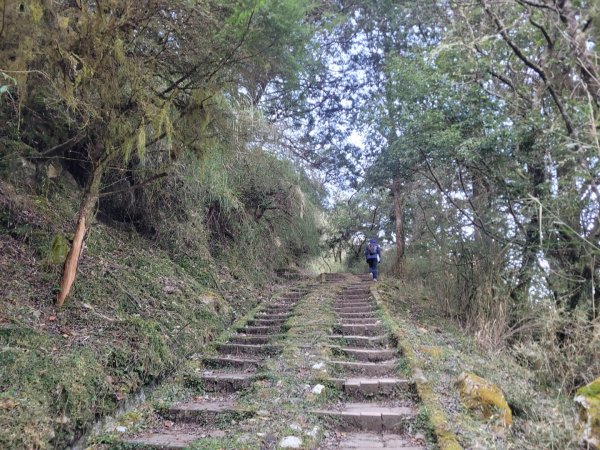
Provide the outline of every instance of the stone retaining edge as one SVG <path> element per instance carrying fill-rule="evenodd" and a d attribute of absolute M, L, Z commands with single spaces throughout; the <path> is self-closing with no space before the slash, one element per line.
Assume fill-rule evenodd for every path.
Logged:
<path fill-rule="evenodd" d="M 432 389 L 431 385 L 424 376 L 421 364 L 411 345 L 397 323 L 393 318 L 387 306 L 382 299 L 377 289 L 377 285 L 372 285 L 370 291 L 373 296 L 383 315 L 384 320 L 389 327 L 391 332 L 396 338 L 398 343 L 397 346 L 410 365 L 419 398 L 429 413 L 429 419 L 433 429 L 440 450 L 462 450 L 463 448 L 459 443 L 457 438 L 450 426 L 443 410 Z"/>

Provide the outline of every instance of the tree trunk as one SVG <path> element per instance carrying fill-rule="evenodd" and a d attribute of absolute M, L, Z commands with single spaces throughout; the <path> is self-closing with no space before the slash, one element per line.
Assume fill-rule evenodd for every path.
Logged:
<path fill-rule="evenodd" d="M 397 252 L 397 260 L 399 267 L 402 267 L 405 253 L 405 240 L 404 219 L 405 195 L 401 181 L 399 177 L 395 177 L 393 181 L 392 189 L 395 217 L 396 246 Z"/>
<path fill-rule="evenodd" d="M 524 243 L 522 253 L 522 263 L 518 273 L 518 280 L 516 285 L 511 293 L 511 297 L 515 303 L 521 304 L 526 303 L 533 278 L 533 272 L 537 264 L 538 253 L 541 249 L 540 244 L 540 228 L 543 224 L 540 223 L 538 210 L 534 209 L 531 213 L 528 221 L 525 226 L 525 230 Z M 545 169 L 543 165 L 543 157 L 540 156 L 539 160 L 530 163 L 528 168 L 530 183 L 530 189 L 535 197 L 543 202 L 546 194 L 543 185 L 546 181 L 546 176 Z"/>
<path fill-rule="evenodd" d="M 481 173 L 474 169 L 471 171 L 472 185 L 472 192 L 471 203 L 473 211 L 473 221 L 475 225 L 474 230 L 474 238 L 475 242 L 483 246 L 488 246 L 492 244 L 491 240 L 485 230 L 488 222 L 487 216 L 491 209 L 491 206 L 488 189 Z"/>
<path fill-rule="evenodd" d="M 91 221 L 92 214 L 99 198 L 101 180 L 105 170 L 106 164 L 101 163 L 95 166 L 92 173 L 79 208 L 78 221 L 76 226 L 72 244 L 64 264 L 60 284 L 60 291 L 57 297 L 56 306 L 61 307 L 68 296 L 74 283 L 81 254 L 83 250 L 84 243 Z"/>

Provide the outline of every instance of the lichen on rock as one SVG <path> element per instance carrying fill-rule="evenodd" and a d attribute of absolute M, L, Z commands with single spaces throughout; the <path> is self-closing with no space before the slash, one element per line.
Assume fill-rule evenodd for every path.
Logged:
<path fill-rule="evenodd" d="M 465 405 L 470 409 L 477 411 L 482 414 L 485 419 L 489 419 L 496 414 L 499 414 L 503 425 L 508 428 L 512 423 L 512 412 L 507 402 L 501 389 L 492 383 L 470 372 L 463 372 L 458 378 L 456 383 L 462 399 Z"/>
<path fill-rule="evenodd" d="M 600 448 L 600 376 L 597 379 L 577 390 L 576 395 L 574 399 L 578 406 L 579 412 L 579 418 L 577 427 L 582 442 L 587 445 L 593 448 Z"/>

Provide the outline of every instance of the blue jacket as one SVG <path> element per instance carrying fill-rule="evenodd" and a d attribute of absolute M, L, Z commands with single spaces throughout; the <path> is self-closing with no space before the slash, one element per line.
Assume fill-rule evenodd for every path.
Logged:
<path fill-rule="evenodd" d="M 376 259 L 378 255 L 381 259 L 381 249 L 379 245 L 378 244 L 374 244 L 376 245 L 376 252 L 373 254 L 372 255 L 369 251 L 369 245 L 368 243 L 365 249 L 365 257 L 367 260 L 372 259 Z"/>

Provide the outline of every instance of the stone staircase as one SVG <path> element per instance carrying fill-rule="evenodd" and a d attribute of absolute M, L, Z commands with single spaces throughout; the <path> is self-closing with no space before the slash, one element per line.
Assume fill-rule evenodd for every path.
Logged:
<path fill-rule="evenodd" d="M 199 377 L 203 390 L 213 396 L 173 405 L 168 412 L 168 427 L 123 440 L 124 443 L 137 448 L 152 449 L 181 449 L 186 448 L 207 438 L 223 436 L 225 431 L 211 427 L 214 423 L 235 420 L 241 420 L 254 415 L 254 411 L 242 408 L 235 400 L 235 394 L 250 387 L 258 370 L 266 359 L 273 357 L 279 353 L 281 346 L 270 343 L 282 335 L 285 323 L 293 313 L 293 309 L 299 300 L 308 292 L 305 288 L 290 291 L 276 301 L 265 306 L 225 343 L 215 345 L 217 356 L 207 356 L 203 358 L 204 367 L 212 369 L 203 372 Z"/>
<path fill-rule="evenodd" d="M 326 345 L 335 357 L 327 363 L 331 372 L 337 375 L 328 379 L 329 384 L 343 391 L 345 401 L 313 412 L 335 428 L 344 432 L 343 437 L 332 442 L 325 448 L 352 449 L 368 449 L 383 448 L 409 450 L 421 450 L 425 448 L 414 444 L 414 440 L 404 435 L 416 413 L 413 407 L 414 386 L 411 380 L 397 377 L 398 351 L 391 344 L 385 329 L 376 312 L 376 307 L 370 295 L 369 286 L 363 279 L 362 283 L 347 284 L 332 304 L 333 309 L 337 316 L 338 322 L 334 328 L 334 334 L 329 336 L 330 344 Z"/>
<path fill-rule="evenodd" d="M 204 356 L 198 382 L 205 394 L 188 401 L 175 404 L 161 415 L 167 419 L 163 426 L 120 441 L 128 447 L 150 449 L 210 449 L 215 448 L 248 449 L 307 448 L 314 449 L 368 449 L 425 450 L 424 437 L 415 438 L 412 427 L 415 417 L 415 398 L 413 382 L 397 375 L 401 358 L 377 313 L 377 308 L 370 294 L 370 281 L 349 275 L 331 274 L 320 277 L 321 284 L 290 290 L 275 301 L 267 304 L 224 342 L 213 346 L 214 351 Z M 260 389 L 265 366 L 269 366 L 271 383 L 283 384 L 276 375 L 302 374 L 293 379 L 298 396 L 275 414 L 284 414 L 288 410 L 292 416 L 284 420 L 296 421 L 322 431 L 298 446 L 287 446 L 282 429 L 276 423 L 260 422 L 269 411 L 261 411 L 247 405 L 265 405 Z M 302 406 L 307 394 L 302 394 L 302 386 L 308 387 L 306 374 L 311 372 L 307 362 L 298 360 L 298 355 L 310 355 L 315 358 L 331 355 L 326 362 L 327 380 L 319 379 L 329 391 L 328 400 L 316 407 Z M 248 443 L 214 444 L 214 439 L 225 439 L 238 434 L 245 424 L 264 423 L 264 429 L 250 427 L 254 436 L 266 436 Z M 272 400 L 270 408 L 278 408 L 279 400 Z M 294 342 L 286 344 L 292 333 Z"/>

